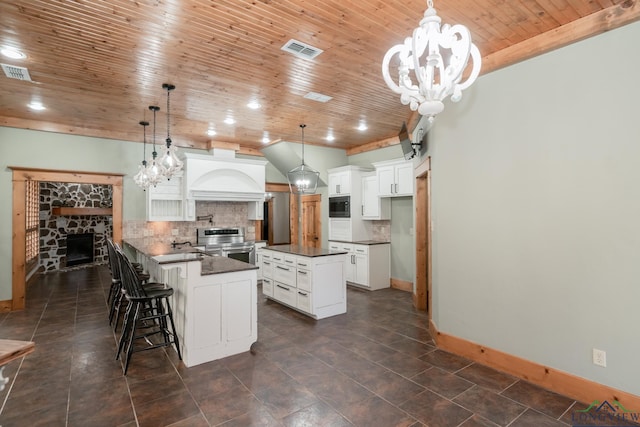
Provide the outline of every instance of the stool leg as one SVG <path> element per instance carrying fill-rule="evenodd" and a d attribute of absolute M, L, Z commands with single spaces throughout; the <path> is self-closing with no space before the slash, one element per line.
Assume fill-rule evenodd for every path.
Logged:
<path fill-rule="evenodd" d="M 170 304 L 168 300 L 166 300 L 167 311 L 173 334 L 173 340 L 180 360 L 182 360 L 181 352 L 180 347 L 179 340 L 172 313 L 172 310 Z"/>
<path fill-rule="evenodd" d="M 133 333 L 131 329 L 131 314 L 134 304 L 128 304 L 124 317 L 123 321 L 123 325 L 116 355 L 116 360 L 118 360 L 121 353 L 124 348 L 125 344 L 129 337 L 129 335 Z"/>
<path fill-rule="evenodd" d="M 128 370 L 129 363 L 133 352 L 133 345 L 135 334 L 137 328 L 138 320 L 140 309 L 140 303 L 132 303 L 131 304 L 136 306 L 133 310 L 133 317 L 132 321 L 131 330 L 127 346 L 127 352 L 124 369 L 124 375 L 126 375 Z"/>

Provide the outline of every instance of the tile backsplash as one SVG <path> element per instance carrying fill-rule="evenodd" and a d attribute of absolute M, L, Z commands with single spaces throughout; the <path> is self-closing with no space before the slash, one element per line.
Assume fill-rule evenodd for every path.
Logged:
<path fill-rule="evenodd" d="M 246 202 L 196 202 L 196 218 L 211 215 L 211 219 L 192 221 L 148 222 L 144 220 L 134 221 L 124 221 L 123 228 L 123 239 L 144 238 L 151 242 L 157 242 L 170 243 L 174 241 L 196 243 L 196 229 L 208 227 L 245 227 L 245 240 L 255 240 L 254 220 L 248 220 L 248 207 Z M 177 235 L 174 235 L 174 230 L 177 230 Z"/>

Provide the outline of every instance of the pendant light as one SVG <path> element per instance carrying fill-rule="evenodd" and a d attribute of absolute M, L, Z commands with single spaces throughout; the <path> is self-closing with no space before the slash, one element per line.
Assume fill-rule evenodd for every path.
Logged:
<path fill-rule="evenodd" d="M 172 141 L 170 135 L 170 92 L 175 89 L 175 85 L 165 83 L 161 86 L 167 91 L 167 130 L 166 147 L 163 148 L 163 155 L 159 161 L 159 165 L 161 169 L 161 172 L 168 180 L 183 168 L 183 162 L 178 158 L 176 146 L 172 145 Z"/>
<path fill-rule="evenodd" d="M 162 180 L 163 176 L 161 169 L 156 159 L 157 155 L 155 140 L 156 132 L 156 114 L 161 108 L 157 106 L 149 106 L 149 110 L 153 111 L 153 122 L 154 126 L 153 133 L 153 149 L 152 156 L 147 166 L 147 174 L 149 182 L 149 185 L 153 185 L 154 187 Z"/>
<path fill-rule="evenodd" d="M 314 194 L 317 188 L 319 177 L 319 172 L 305 164 L 304 159 L 304 132 L 305 124 L 300 124 L 302 136 L 301 143 L 302 141 L 302 160 L 301 164 L 287 173 L 287 176 L 290 188 L 290 192 L 296 194 Z"/>
<path fill-rule="evenodd" d="M 135 183 L 139 186 L 146 191 L 150 184 L 149 182 L 149 178 L 147 174 L 146 148 L 146 128 L 149 124 L 149 122 L 143 120 L 138 123 L 143 126 L 143 159 L 139 168 L 138 172 L 133 178 Z"/>

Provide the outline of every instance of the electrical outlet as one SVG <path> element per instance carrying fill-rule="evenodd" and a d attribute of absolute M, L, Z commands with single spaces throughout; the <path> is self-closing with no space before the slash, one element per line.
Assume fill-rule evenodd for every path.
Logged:
<path fill-rule="evenodd" d="M 596 366 L 606 367 L 606 353 L 605 351 L 594 348 L 593 349 L 593 364 L 598 365 Z"/>
<path fill-rule="evenodd" d="M 174 236 L 178 236 L 179 234 L 179 230 L 177 229 L 172 229 L 172 235 Z"/>

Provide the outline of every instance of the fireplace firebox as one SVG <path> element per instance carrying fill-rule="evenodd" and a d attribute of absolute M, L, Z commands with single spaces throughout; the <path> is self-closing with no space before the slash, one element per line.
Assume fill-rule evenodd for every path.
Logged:
<path fill-rule="evenodd" d="M 72 266 L 90 263 L 93 263 L 94 259 L 94 233 L 81 233 L 77 234 L 67 234 L 67 245 L 66 266 Z"/>

